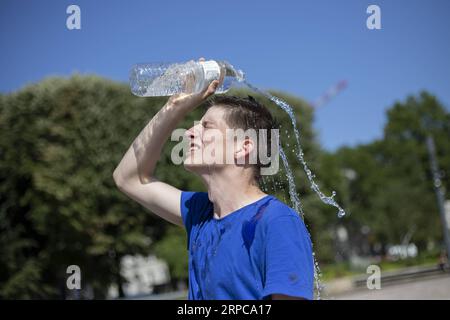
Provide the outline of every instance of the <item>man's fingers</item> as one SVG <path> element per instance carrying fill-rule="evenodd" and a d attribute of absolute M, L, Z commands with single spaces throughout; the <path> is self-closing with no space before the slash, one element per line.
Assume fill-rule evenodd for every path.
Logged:
<path fill-rule="evenodd" d="M 218 81 L 220 80 L 214 80 L 211 84 L 213 89 L 212 89 L 214 93 L 216 91 L 218 87 L 220 82 Z"/>
<path fill-rule="evenodd" d="M 219 83 L 219 81 L 217 80 L 215 80 L 211 82 L 206 91 L 203 97 L 205 99 L 211 95 L 214 94 L 218 87 Z"/>

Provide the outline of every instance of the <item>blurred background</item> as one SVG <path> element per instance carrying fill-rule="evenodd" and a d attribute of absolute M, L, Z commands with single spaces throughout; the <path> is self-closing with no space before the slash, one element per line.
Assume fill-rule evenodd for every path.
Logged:
<path fill-rule="evenodd" d="M 269 107 L 282 125 L 281 139 L 287 153 L 321 272 L 322 297 L 333 299 L 406 299 L 427 298 L 450 299 L 450 281 L 445 233 L 450 225 L 450 41 L 450 2 L 444 0 L 422 1 L 245 1 L 90 1 L 21 1 L 3 0 L 0 6 L 0 189 L 0 299 L 182 299 L 186 297 L 188 262 L 185 230 L 163 221 L 118 191 L 112 178 L 112 172 L 136 136 L 168 98 L 139 98 L 132 95 L 128 85 L 128 74 L 133 64 L 140 62 L 180 62 L 201 57 L 228 61 L 245 72 L 249 82 L 282 98 L 294 108 L 306 159 L 324 193 L 337 192 L 335 198 L 348 214 L 342 218 L 337 217 L 335 208 L 323 204 L 310 187 L 300 163 L 295 159 L 295 140 L 289 118 L 269 100 L 244 88 L 233 89 L 228 93 L 243 96 L 250 94 Z M 204 190 L 201 181 L 170 161 L 170 152 L 175 143 L 167 143 L 156 173 L 157 177 L 183 190 Z M 285 173 L 282 169 L 277 175 L 265 178 L 263 188 L 291 205 Z M 366 27 L 367 9 L 373 3 L 381 9 L 381 30 L 371 30 Z M 368 269 L 373 264 L 381 269 L 381 290 L 371 290 L 367 287 Z M 81 29 L 68 29 L 66 22 L 70 15 L 66 10 L 72 3 L 80 7 Z M 67 268 L 72 265 L 80 266 L 81 289 L 69 289 Z M 200 107 L 179 125 L 187 129 L 203 114 Z"/>

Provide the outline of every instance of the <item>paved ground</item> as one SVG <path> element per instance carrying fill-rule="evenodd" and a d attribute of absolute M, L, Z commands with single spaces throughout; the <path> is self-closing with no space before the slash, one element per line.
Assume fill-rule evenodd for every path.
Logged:
<path fill-rule="evenodd" d="M 339 300 L 343 299 L 356 300 L 375 300 L 379 299 L 390 300 L 394 299 L 405 300 L 429 299 L 450 300 L 450 276 L 440 276 L 442 277 L 418 280 L 411 282 L 384 286 L 381 282 L 381 290 L 376 290 L 360 289 L 347 293 L 333 296 L 327 298 Z"/>

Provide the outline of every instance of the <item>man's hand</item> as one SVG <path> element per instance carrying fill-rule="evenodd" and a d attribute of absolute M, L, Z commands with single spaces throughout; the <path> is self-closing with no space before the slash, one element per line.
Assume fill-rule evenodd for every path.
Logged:
<path fill-rule="evenodd" d="M 176 107 L 180 107 L 187 108 L 192 110 L 198 106 L 210 96 L 215 93 L 219 85 L 224 79 L 224 74 L 221 75 L 219 80 L 213 80 L 204 90 L 199 93 L 181 93 L 173 95 L 168 100 L 167 104 Z M 185 86 L 185 91 L 190 92 L 195 83 L 192 74 L 186 79 Z M 204 61 L 204 58 L 200 58 L 199 61 Z"/>

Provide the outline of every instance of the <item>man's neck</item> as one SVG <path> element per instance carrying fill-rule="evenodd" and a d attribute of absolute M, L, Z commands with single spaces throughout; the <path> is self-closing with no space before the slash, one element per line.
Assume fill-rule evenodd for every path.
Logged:
<path fill-rule="evenodd" d="M 234 172 L 214 172 L 206 175 L 202 175 L 202 179 L 206 185 L 208 190 L 208 198 L 214 205 L 214 216 L 216 219 L 220 219 L 237 210 L 262 198 L 267 195 L 256 185 L 251 183 L 251 181 L 241 174 Z"/>

